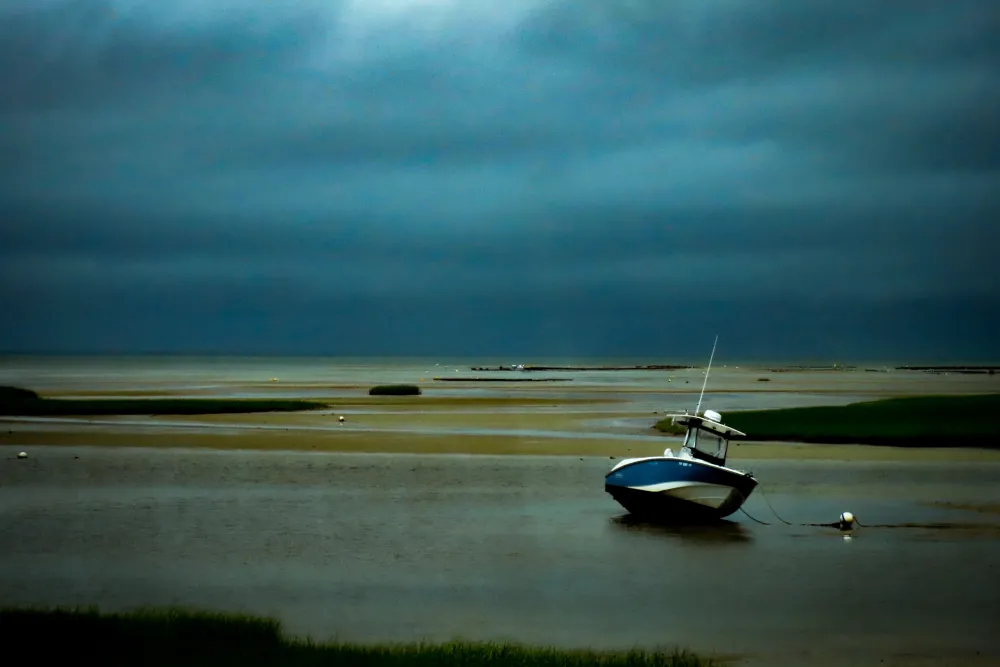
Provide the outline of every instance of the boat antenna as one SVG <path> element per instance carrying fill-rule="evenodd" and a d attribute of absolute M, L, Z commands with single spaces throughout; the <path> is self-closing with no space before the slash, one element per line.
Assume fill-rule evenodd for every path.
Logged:
<path fill-rule="evenodd" d="M 718 335 L 717 333 L 713 347 L 708 366 L 706 370 L 705 376 L 698 403 L 695 412 L 695 416 L 697 416 L 700 409 L 708 378 L 718 339 Z"/>

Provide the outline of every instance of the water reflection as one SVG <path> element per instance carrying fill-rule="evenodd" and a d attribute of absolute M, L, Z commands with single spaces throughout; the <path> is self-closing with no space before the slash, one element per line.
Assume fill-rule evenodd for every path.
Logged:
<path fill-rule="evenodd" d="M 745 544 L 753 543 L 753 533 L 739 523 L 723 519 L 709 523 L 695 524 L 673 523 L 651 520 L 627 513 L 611 518 L 611 524 L 617 529 L 643 534 L 680 539 L 688 543 L 704 545 Z"/>

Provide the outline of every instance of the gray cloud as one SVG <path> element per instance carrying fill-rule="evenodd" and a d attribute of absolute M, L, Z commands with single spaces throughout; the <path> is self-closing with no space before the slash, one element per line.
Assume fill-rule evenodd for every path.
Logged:
<path fill-rule="evenodd" d="M 1000 103 L 1000 88 L 995 84 L 1000 51 L 994 36 L 1000 25 L 1000 14 L 986 2 L 887 2 L 847 6 L 838 2 L 694 2 L 660 3 L 642 0 L 623 3 L 554 3 L 521 38 L 527 52 L 574 63 L 584 62 L 619 77 L 682 92 L 675 96 L 691 131 L 719 141 L 779 141 L 786 150 L 822 155 L 822 162 L 840 169 L 996 169 L 1000 164 L 1000 138 L 994 118 Z"/>
<path fill-rule="evenodd" d="M 221 86 L 253 69 L 264 73 L 291 63 L 318 36 L 317 25 L 309 15 L 281 15 L 274 9 L 265 29 L 253 22 L 259 10 L 232 11 L 224 20 L 209 22 L 157 19 L 154 9 L 107 0 L 66 0 L 13 11 L 4 17 L 3 38 L 0 48 L 0 60 L 11 65 L 4 73 L 6 93 L 0 111 L 56 111 L 68 108 L 105 108 L 117 104 L 140 101 L 151 94 L 182 90 L 192 86 Z"/>
<path fill-rule="evenodd" d="M 124 321 L 152 298 L 168 312 L 223 312 L 242 322 L 293 316 L 294 309 L 338 308 L 375 328 L 379 309 L 406 310 L 431 341 L 434 319 L 459 307 L 508 316 L 514 331 L 545 330 L 546 344 L 599 353 L 603 341 L 620 340 L 572 311 L 592 302 L 642 331 L 662 327 L 665 314 L 648 301 L 669 298 L 707 310 L 703 324 L 756 307 L 801 314 L 806 330 L 830 329 L 819 304 L 834 304 L 862 332 L 879 312 L 882 331 L 913 330 L 916 322 L 949 314 L 962 328 L 928 328 L 927 340 L 948 347 L 972 339 L 986 355 L 996 350 L 988 335 L 996 323 L 981 304 L 997 302 L 998 275 L 991 255 L 1000 200 L 1000 131 L 993 120 L 999 107 L 997 13 L 989 2 L 920 3 L 624 2 L 417 3 L 404 1 L 276 4 L 246 0 L 171 3 L 55 0 L 39 4 L 24 0 L 0 8 L 0 61 L 15 63 L 1 74 L 0 153 L 0 305 L 35 324 L 0 344 L 23 349 L 27 333 L 61 320 L 71 331 L 86 318 L 75 304 L 108 301 L 106 321 Z M 293 349 L 306 339 L 283 330 L 244 342 Z M 146 328 L 99 344 L 129 347 L 152 335 Z M 209 348 L 231 328 L 223 316 L 203 332 Z M 655 351 L 663 339 L 647 332 L 645 345 Z M 98 345 L 98 329 L 80 339 Z"/>
<path fill-rule="evenodd" d="M 650 0 L 604 3 L 599 0 L 567 1 L 548 3 L 520 35 L 521 43 L 531 51 L 555 58 L 589 58 L 588 63 L 600 68 L 614 67 L 627 74 L 691 86 L 710 86 L 733 81 L 765 82 L 797 73 L 827 74 L 845 67 L 914 67 L 965 65 L 982 68 L 998 52 L 992 37 L 1000 19 L 989 3 L 976 0 L 958 0 L 945 7 L 932 0 L 896 0 L 847 6 L 834 0 L 794 3 L 772 0 L 749 2 L 742 0 L 707 2 L 683 0 L 666 4 Z"/>

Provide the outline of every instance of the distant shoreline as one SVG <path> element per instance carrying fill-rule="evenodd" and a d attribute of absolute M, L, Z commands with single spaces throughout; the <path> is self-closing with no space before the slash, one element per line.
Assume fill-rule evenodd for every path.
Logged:
<path fill-rule="evenodd" d="M 433 380 L 440 382 L 534 382 L 570 382 L 573 378 L 512 378 L 508 377 L 496 378 L 472 377 L 434 377 Z"/>
<path fill-rule="evenodd" d="M 623 366 L 592 366 L 526 365 L 522 367 L 501 365 L 496 367 L 478 366 L 469 367 L 473 371 L 502 372 L 506 371 L 527 372 L 550 371 L 617 371 L 640 370 L 685 370 L 693 367 L 685 365 L 645 365 Z"/>
<path fill-rule="evenodd" d="M 996 371 L 1000 370 L 1000 366 L 992 365 L 981 365 L 977 366 L 901 366 L 896 368 L 899 370 L 906 370 L 941 373 L 942 372 L 969 373 L 983 373 L 993 375 Z"/>

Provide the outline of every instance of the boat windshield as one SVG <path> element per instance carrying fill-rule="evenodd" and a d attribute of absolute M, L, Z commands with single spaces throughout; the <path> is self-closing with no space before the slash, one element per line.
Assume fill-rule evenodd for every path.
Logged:
<path fill-rule="evenodd" d="M 691 448 L 697 454 L 702 454 L 707 456 L 702 457 L 710 462 L 723 465 L 726 457 L 728 443 L 726 439 L 715 433 L 699 428 L 691 428 L 688 433 L 685 443 L 686 446 Z"/>

